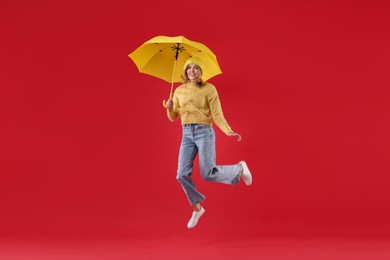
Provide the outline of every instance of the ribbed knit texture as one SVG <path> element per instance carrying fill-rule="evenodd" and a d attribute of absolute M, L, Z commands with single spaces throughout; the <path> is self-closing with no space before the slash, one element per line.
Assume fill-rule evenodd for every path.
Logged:
<path fill-rule="evenodd" d="M 208 83 L 201 87 L 189 83 L 176 87 L 173 97 L 174 106 L 172 112 L 168 113 L 169 120 L 173 121 L 180 117 L 182 124 L 201 124 L 212 125 L 212 121 L 226 134 L 233 132 L 224 117 L 220 102 L 216 88 L 212 84 Z"/>

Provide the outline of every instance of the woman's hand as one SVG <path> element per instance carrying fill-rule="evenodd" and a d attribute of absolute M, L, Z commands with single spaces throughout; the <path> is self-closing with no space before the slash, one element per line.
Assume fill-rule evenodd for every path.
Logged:
<path fill-rule="evenodd" d="M 237 137 L 237 142 L 240 142 L 241 140 L 242 139 L 240 134 L 234 132 L 230 132 L 228 135 L 228 136 L 232 136 Z"/>
<path fill-rule="evenodd" d="M 171 112 L 173 109 L 173 101 L 171 99 L 168 99 L 167 103 L 166 101 L 166 107 L 169 112 Z"/>

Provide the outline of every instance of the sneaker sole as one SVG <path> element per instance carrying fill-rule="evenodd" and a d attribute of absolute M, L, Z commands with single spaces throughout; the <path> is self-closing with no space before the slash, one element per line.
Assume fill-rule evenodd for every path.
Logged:
<path fill-rule="evenodd" d="M 240 163 L 243 168 L 242 177 L 246 185 L 249 186 L 252 184 L 252 176 L 247 165 L 245 161 L 240 161 Z M 245 173 L 247 174 L 244 174 Z"/>

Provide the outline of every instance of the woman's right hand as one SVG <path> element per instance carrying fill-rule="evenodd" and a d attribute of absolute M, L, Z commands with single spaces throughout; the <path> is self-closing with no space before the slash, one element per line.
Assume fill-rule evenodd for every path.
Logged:
<path fill-rule="evenodd" d="M 170 111 L 174 110 L 173 109 L 173 101 L 171 99 L 168 99 L 167 103 L 166 101 L 166 108 Z"/>

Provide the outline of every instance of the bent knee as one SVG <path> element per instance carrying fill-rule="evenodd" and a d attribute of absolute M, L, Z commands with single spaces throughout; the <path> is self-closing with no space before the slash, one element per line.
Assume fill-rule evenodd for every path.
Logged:
<path fill-rule="evenodd" d="M 202 178 L 206 181 L 213 181 L 214 168 L 211 169 L 207 171 L 202 172 L 201 174 Z"/>
<path fill-rule="evenodd" d="M 178 171 L 176 177 L 176 178 L 179 182 L 183 181 L 188 178 L 191 174 L 191 171 Z"/>

